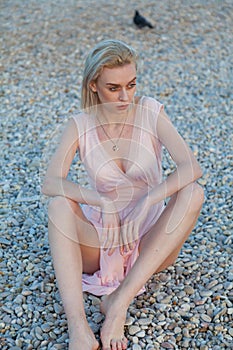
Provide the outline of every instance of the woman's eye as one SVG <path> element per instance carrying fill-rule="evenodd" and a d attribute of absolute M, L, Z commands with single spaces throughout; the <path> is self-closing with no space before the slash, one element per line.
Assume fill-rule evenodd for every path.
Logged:
<path fill-rule="evenodd" d="M 136 83 L 133 83 L 131 84 L 127 87 L 132 88 L 137 85 L 136 84 Z"/>
<path fill-rule="evenodd" d="M 115 91 L 118 89 L 114 87 L 111 87 L 109 90 L 114 92 Z"/>

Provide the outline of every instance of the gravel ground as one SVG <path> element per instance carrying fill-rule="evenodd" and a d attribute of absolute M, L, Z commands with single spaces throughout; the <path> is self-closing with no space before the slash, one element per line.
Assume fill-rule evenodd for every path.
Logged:
<path fill-rule="evenodd" d="M 138 93 L 152 96 L 164 103 L 167 112 L 200 161 L 204 174 L 200 182 L 205 188 L 206 200 L 197 225 L 182 251 L 175 265 L 152 277 L 148 283 L 144 294 L 134 299 L 129 309 L 126 325 L 126 334 L 129 340 L 129 349 L 191 349 L 212 350 L 233 349 L 233 326 L 232 321 L 233 305 L 232 228 L 232 199 L 231 192 L 233 180 L 232 163 L 232 87 L 233 47 L 232 25 L 233 1 L 206 0 L 142 1 L 136 3 L 123 0 L 116 3 L 112 1 L 36 0 L 1 0 L 1 130 L 3 135 L 1 165 L 1 197 L 0 212 L 2 217 L 0 242 L 1 282 L 1 349 L 68 349 L 67 323 L 56 284 L 48 243 L 45 199 L 40 196 L 40 186 L 46 163 L 46 152 L 50 154 L 64 119 L 79 111 L 81 77 L 84 57 L 89 49 L 99 40 L 112 37 L 124 40 L 137 49 L 140 54 Z M 88 319 L 97 337 L 103 318 L 99 311 L 99 298 L 86 294 L 84 298 Z M 154 29 L 137 30 L 132 23 L 132 17 L 136 6 L 155 25 Z M 81 183 L 86 184 L 85 173 L 78 159 L 71 169 L 71 177 L 76 181 L 78 172 Z M 165 156 L 164 170 L 167 175 L 173 166 L 168 156 Z"/>

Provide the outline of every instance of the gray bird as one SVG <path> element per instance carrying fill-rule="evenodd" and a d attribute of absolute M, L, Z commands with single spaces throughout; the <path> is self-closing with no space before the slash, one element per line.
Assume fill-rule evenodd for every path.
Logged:
<path fill-rule="evenodd" d="M 140 16 L 139 11 L 135 10 L 135 14 L 133 18 L 133 21 L 136 26 L 141 29 L 142 28 L 148 26 L 146 27 L 153 28 L 152 24 L 145 18 L 141 15 Z"/>

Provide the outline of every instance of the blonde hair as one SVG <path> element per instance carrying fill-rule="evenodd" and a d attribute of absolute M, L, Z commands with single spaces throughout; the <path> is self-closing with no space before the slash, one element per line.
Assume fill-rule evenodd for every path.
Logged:
<path fill-rule="evenodd" d="M 118 66 L 122 66 L 126 64 L 135 63 L 136 66 L 137 56 L 135 50 L 125 43 L 121 41 L 117 40 L 104 40 L 96 45 L 89 53 L 86 59 L 83 75 L 81 97 L 81 108 L 87 109 L 99 104 L 99 101 L 97 93 L 92 91 L 90 87 L 90 82 L 96 82 L 102 71 L 104 67 L 113 68 Z"/>

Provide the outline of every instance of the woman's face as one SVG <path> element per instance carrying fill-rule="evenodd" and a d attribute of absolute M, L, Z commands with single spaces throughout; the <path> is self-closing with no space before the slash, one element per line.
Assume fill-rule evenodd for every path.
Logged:
<path fill-rule="evenodd" d="M 112 68 L 105 67 L 96 82 L 91 83 L 90 86 L 91 89 L 98 94 L 98 97 L 101 104 L 105 104 L 106 108 L 112 111 L 121 113 L 128 110 L 129 106 L 133 101 L 134 96 L 136 89 L 136 68 L 134 63 L 125 64 L 125 65 Z"/>

